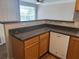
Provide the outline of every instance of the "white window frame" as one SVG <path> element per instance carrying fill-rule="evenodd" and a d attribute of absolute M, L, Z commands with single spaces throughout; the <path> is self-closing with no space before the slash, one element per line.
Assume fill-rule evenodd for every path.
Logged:
<path fill-rule="evenodd" d="M 35 19 L 36 21 L 37 17 L 38 5 L 36 4 L 31 3 L 22 1 L 20 1 L 20 7 L 22 5 L 23 6 L 27 6 L 36 8 L 35 9 Z M 20 16 L 20 21 L 22 21 L 21 18 L 21 13 Z M 31 21 L 29 20 L 24 20 L 27 21 Z M 34 20 L 34 19 L 33 18 L 33 20 Z"/>

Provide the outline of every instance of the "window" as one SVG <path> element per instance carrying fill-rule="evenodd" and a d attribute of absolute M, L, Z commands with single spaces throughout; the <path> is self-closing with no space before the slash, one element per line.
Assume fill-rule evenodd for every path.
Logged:
<path fill-rule="evenodd" d="M 36 19 L 36 8 L 31 6 L 20 5 L 20 17 L 21 21 L 25 21 L 34 20 Z"/>

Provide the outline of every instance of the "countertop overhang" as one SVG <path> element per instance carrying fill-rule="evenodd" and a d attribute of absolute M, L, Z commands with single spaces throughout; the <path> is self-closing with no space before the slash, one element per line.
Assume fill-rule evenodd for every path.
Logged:
<path fill-rule="evenodd" d="M 41 24 L 43 25 L 39 25 L 28 27 L 23 28 L 13 29 L 9 31 L 9 34 L 18 39 L 23 41 L 24 40 L 28 40 L 28 39 L 41 34 L 47 32 L 55 32 L 63 34 L 70 36 L 72 36 L 79 37 L 79 29 L 66 27 L 59 26 L 55 25 L 47 24 Z"/>

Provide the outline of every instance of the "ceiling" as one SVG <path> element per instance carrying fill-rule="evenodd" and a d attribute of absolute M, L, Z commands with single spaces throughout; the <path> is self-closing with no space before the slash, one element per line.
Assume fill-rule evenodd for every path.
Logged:
<path fill-rule="evenodd" d="M 58 2 L 72 2 L 77 0 L 44 0 L 44 3 L 48 3 L 53 2 L 53 3 Z M 23 1 L 28 2 L 36 4 L 36 0 L 20 0 Z"/>

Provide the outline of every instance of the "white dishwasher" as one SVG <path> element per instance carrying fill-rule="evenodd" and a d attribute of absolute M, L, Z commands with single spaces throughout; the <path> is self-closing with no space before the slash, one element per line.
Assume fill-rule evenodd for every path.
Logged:
<path fill-rule="evenodd" d="M 61 58 L 62 59 L 66 59 L 67 52 L 69 41 L 69 37 L 71 37 L 63 34 L 52 32 L 50 32 L 50 41 L 49 52 Z"/>

